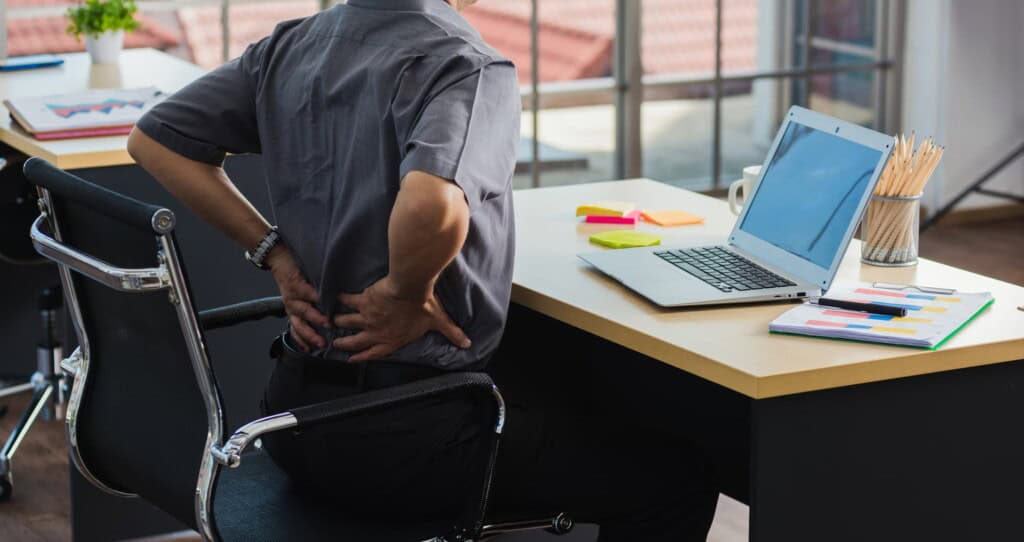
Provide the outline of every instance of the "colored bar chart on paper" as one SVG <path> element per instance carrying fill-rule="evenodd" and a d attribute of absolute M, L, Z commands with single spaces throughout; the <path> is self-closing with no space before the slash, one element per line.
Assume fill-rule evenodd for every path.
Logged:
<path fill-rule="evenodd" d="M 863 286 L 836 286 L 828 292 L 830 298 L 866 303 L 873 303 L 906 308 L 909 312 L 903 317 L 837 309 L 809 303 L 793 308 L 770 323 L 769 328 L 772 332 L 882 343 L 936 349 L 992 303 L 993 299 L 990 293 L 957 293 L 953 295 L 934 295 L 920 292 L 910 288 L 902 290 L 879 289 Z"/>

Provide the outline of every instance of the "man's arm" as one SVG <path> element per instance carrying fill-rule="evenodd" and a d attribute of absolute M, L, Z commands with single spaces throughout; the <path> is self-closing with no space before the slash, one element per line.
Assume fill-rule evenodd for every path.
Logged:
<path fill-rule="evenodd" d="M 254 248 L 270 230 L 270 224 L 235 187 L 222 167 L 192 160 L 169 149 L 136 128 L 131 133 L 128 139 L 128 151 L 132 158 L 174 196 L 200 217 L 246 249 Z M 299 343 L 314 344 L 321 348 L 327 344 L 306 322 L 311 322 L 325 327 L 329 325 L 329 320 L 315 308 L 318 298 L 316 290 L 306 282 L 285 245 L 279 243 L 266 258 L 285 303 Z"/>
<path fill-rule="evenodd" d="M 165 147 L 137 128 L 129 134 L 127 149 L 133 159 L 175 197 L 205 221 L 212 225 L 243 247 L 250 248 L 256 246 L 269 230 L 271 226 L 237 189 L 231 181 L 222 167 L 191 160 Z"/>
<path fill-rule="evenodd" d="M 389 279 L 398 295 L 403 298 L 423 302 L 428 298 L 440 273 L 453 259 L 461 249 L 467 236 L 469 224 L 469 211 L 465 196 L 461 189 L 451 181 L 421 171 L 412 171 L 403 179 L 389 222 Z"/>
<path fill-rule="evenodd" d="M 462 248 L 469 229 L 469 209 L 463 190 L 449 180 L 420 171 L 411 171 L 403 178 L 389 222 L 389 274 L 360 294 L 342 294 L 339 301 L 358 312 L 335 316 L 335 323 L 338 327 L 361 329 L 359 333 L 336 340 L 334 345 L 341 349 L 358 352 L 350 359 L 355 362 L 379 358 L 389 354 L 430 331 L 440 332 L 459 348 L 469 348 L 470 340 L 448 316 L 434 295 L 433 288 L 441 272 L 447 267 Z"/>
<path fill-rule="evenodd" d="M 494 61 L 469 72 L 454 68 L 438 83 L 434 69 L 418 74 L 414 69 L 403 76 L 402 85 L 430 85 L 437 93 L 426 102 L 393 108 L 397 124 L 408 128 L 408 136 L 400 143 L 403 155 L 399 168 L 402 183 L 389 221 L 389 274 L 360 294 L 340 294 L 339 301 L 355 312 L 334 317 L 337 327 L 362 330 L 355 334 L 333 341 L 336 347 L 353 353 L 350 360 L 356 362 L 384 357 L 431 331 L 443 334 L 456 348 L 471 348 L 470 338 L 450 319 L 432 291 L 440 274 L 459 253 L 468 235 L 470 210 L 511 189 L 520 120 L 519 88 L 514 66 L 508 61 Z M 398 94 L 420 95 L 416 91 Z"/>

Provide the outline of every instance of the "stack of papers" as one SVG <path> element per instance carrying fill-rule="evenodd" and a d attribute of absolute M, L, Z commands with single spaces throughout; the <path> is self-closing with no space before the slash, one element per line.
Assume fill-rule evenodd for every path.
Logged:
<path fill-rule="evenodd" d="M 932 349 L 936 349 L 993 302 L 991 293 L 956 293 L 949 295 L 925 293 L 912 288 L 900 290 L 880 289 L 865 285 L 833 288 L 828 293 L 828 298 L 860 302 L 868 302 L 907 308 L 906 317 L 900 317 L 845 310 L 811 304 L 805 304 L 790 310 L 771 322 L 769 329 L 774 332 L 882 343 Z"/>
<path fill-rule="evenodd" d="M 136 89 L 105 89 L 50 96 L 29 96 L 12 98 L 3 102 L 16 122 L 29 133 L 41 140 L 60 139 L 78 137 L 127 134 L 143 114 L 165 96 L 154 87 Z"/>

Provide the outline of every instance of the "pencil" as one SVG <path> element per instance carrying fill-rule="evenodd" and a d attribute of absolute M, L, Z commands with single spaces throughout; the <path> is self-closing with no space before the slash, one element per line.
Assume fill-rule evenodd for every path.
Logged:
<path fill-rule="evenodd" d="M 889 200 L 876 200 L 871 202 L 864 219 L 863 238 L 865 259 L 889 263 L 903 263 L 916 259 L 917 232 L 914 231 L 919 208 L 916 200 L 897 201 Z M 925 137 L 918 145 L 916 132 L 912 132 L 909 138 L 903 134 L 894 137 L 894 147 L 874 192 L 876 196 L 900 198 L 919 198 L 940 162 L 945 149 L 936 144 L 933 137 Z"/>

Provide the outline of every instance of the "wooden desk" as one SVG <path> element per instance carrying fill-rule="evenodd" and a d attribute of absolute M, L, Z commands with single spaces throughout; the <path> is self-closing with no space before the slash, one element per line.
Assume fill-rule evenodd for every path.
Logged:
<path fill-rule="evenodd" d="M 751 505 L 750 536 L 753 541 L 1024 540 L 1024 525 L 1016 519 L 1024 503 L 1024 432 L 1020 431 L 1024 393 L 1024 314 L 1015 308 L 1024 302 L 1024 288 L 925 260 L 913 268 L 893 269 L 861 265 L 856 240 L 843 263 L 838 280 L 880 281 L 954 287 L 968 291 L 992 291 L 997 302 L 938 351 L 768 334 L 768 323 L 792 304 L 768 304 L 664 311 L 578 260 L 575 253 L 601 249 L 587 242 L 588 234 L 615 226 L 581 224 L 572 212 L 580 202 L 605 199 L 629 200 L 648 208 L 679 208 L 706 216 L 706 225 L 670 228 L 642 225 L 638 229 L 663 235 L 665 245 L 725 237 L 736 219 L 720 201 L 644 179 L 520 191 L 516 193 L 517 251 L 510 330 L 513 344 L 560 346 L 558 353 L 535 362 L 542 366 L 571 366 L 565 388 L 588 388 L 593 407 L 606 407 L 647 428 L 699 443 L 708 453 L 723 491 Z"/>
<path fill-rule="evenodd" d="M 120 63 L 115 65 L 92 65 L 86 52 L 60 55 L 66 62 L 59 67 L 0 73 L 0 100 L 21 96 L 67 93 L 96 88 L 128 88 L 154 86 L 165 92 L 176 91 L 204 73 L 204 69 L 172 56 L 152 49 L 133 49 L 122 52 Z M 15 124 L 5 110 L 0 117 L 0 141 L 29 156 L 40 157 L 63 169 L 73 169 L 133 164 L 126 150 L 126 136 L 83 138 L 52 141 L 38 141 Z"/>
<path fill-rule="evenodd" d="M 577 203 L 604 199 L 633 201 L 643 208 L 684 209 L 706 217 L 705 225 L 664 228 L 643 223 L 637 229 L 662 236 L 664 246 L 701 239 L 724 241 L 736 219 L 723 201 L 649 180 L 640 179 L 521 191 L 515 193 L 517 249 L 512 301 L 753 398 L 764 398 L 1007 361 L 1024 358 L 1024 313 L 1015 308 L 1024 302 L 1024 288 L 927 260 L 908 268 L 880 268 L 859 263 L 860 243 L 854 239 L 837 277 L 837 281 L 883 282 L 957 287 L 965 291 L 991 291 L 997 301 L 937 352 L 858 343 L 828 341 L 768 334 L 768 323 L 793 304 L 742 305 L 709 309 L 662 310 L 576 258 L 579 252 L 603 250 L 587 241 L 590 234 L 622 227 L 581 223 L 572 214 Z"/>

